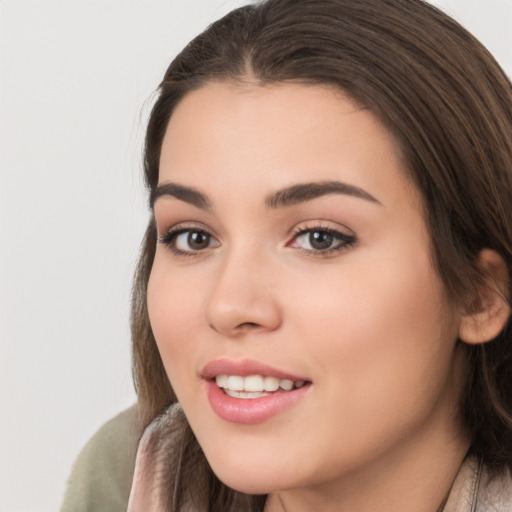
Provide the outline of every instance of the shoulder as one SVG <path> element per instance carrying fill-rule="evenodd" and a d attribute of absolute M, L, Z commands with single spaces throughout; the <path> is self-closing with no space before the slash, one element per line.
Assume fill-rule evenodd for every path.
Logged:
<path fill-rule="evenodd" d="M 473 456 L 468 456 L 461 467 L 455 480 L 447 502 L 443 512 L 510 512 L 512 508 L 512 476 L 509 469 L 505 468 L 498 472 L 492 471 L 481 461 Z"/>
<path fill-rule="evenodd" d="M 104 424 L 85 445 L 74 464 L 69 480 L 61 512 L 92 512 L 108 510 L 112 512 L 125 511 L 127 506 L 133 474 L 137 447 L 140 436 L 137 419 L 137 406 L 132 406 Z"/>

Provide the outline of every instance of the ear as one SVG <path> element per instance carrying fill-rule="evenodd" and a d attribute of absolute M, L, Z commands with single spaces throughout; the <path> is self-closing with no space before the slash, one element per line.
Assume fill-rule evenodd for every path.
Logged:
<path fill-rule="evenodd" d="M 478 262 L 484 281 L 477 289 L 477 296 L 473 302 L 473 308 L 462 316 L 459 333 L 460 339 L 469 344 L 478 344 L 492 340 L 502 331 L 510 315 L 509 296 L 509 280 L 507 267 L 505 261 L 496 251 L 489 249 L 483 249 L 479 255 Z"/>

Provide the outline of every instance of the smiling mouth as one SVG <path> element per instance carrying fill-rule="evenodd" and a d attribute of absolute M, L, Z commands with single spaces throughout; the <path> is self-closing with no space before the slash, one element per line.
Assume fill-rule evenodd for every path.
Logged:
<path fill-rule="evenodd" d="M 309 395 L 308 391 L 312 386 L 313 382 L 301 375 L 296 375 L 259 361 L 250 359 L 236 360 L 221 358 L 209 362 L 202 370 L 200 376 L 206 384 L 205 388 L 208 400 L 213 411 L 221 419 L 233 424 L 256 425 L 267 421 L 275 416 L 283 414 L 303 400 Z"/>
<path fill-rule="evenodd" d="M 259 375 L 252 375 L 244 376 L 223 374 L 216 376 L 214 380 L 219 388 L 227 395 L 233 398 L 250 399 L 255 399 L 271 395 L 277 393 L 284 393 L 298 389 L 304 386 L 307 382 L 303 380 L 294 381 L 289 379 L 279 379 L 275 377 Z"/>

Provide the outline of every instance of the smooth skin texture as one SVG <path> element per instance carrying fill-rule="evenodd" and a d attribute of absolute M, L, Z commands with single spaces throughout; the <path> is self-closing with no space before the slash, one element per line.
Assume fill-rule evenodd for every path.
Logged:
<path fill-rule="evenodd" d="M 154 209 L 160 239 L 149 283 L 148 304 L 151 323 L 168 376 L 192 427 L 215 473 L 229 486 L 248 493 L 269 493 L 267 511 L 396 511 L 435 512 L 444 499 L 469 446 L 456 415 L 465 369 L 464 345 L 456 341 L 466 316 L 450 299 L 432 264 L 429 237 L 418 192 L 409 179 L 396 142 L 375 116 L 329 87 L 293 84 L 261 85 L 214 83 L 188 94 L 178 105 L 169 122 L 162 149 L 159 185 L 173 183 L 200 191 L 202 199 L 165 194 L 156 199 Z M 253 425 L 230 424 L 212 411 L 200 373 L 205 364 L 219 357 L 232 360 L 253 359 L 309 379 L 311 385 L 300 401 L 267 421 Z M 270 208 L 267 197 L 289 186 L 333 181 L 344 183 L 363 191 L 368 197 L 336 192 Z"/>

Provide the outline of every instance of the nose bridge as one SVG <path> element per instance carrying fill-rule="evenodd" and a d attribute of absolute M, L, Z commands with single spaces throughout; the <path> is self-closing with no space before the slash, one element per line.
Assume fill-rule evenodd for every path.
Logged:
<path fill-rule="evenodd" d="M 273 286 L 272 258 L 260 247 L 251 244 L 251 246 L 239 247 L 233 247 L 226 252 L 219 265 L 218 273 L 215 277 L 210 294 L 207 301 L 205 315 L 207 323 L 216 331 L 226 336 L 238 336 L 247 331 L 260 330 L 275 330 L 281 322 L 281 317 Z"/>

